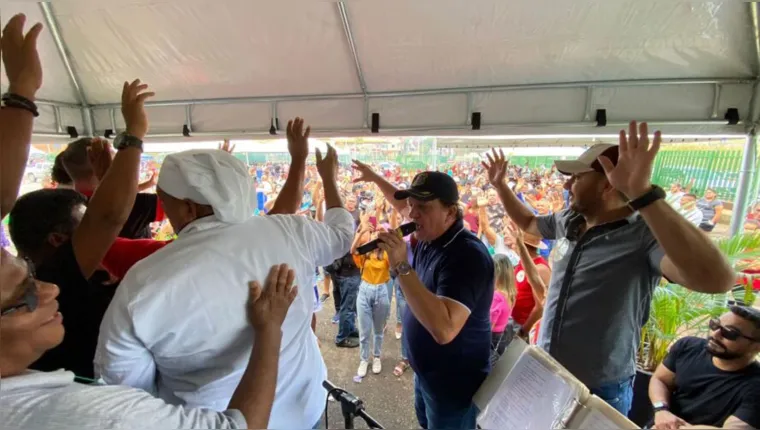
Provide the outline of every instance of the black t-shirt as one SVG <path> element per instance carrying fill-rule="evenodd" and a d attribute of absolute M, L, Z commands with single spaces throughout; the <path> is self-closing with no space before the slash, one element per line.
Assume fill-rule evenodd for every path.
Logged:
<path fill-rule="evenodd" d="M 462 221 L 457 221 L 451 228 L 436 240 L 426 243 L 418 243 L 414 249 L 413 266 L 421 281 L 429 291 L 436 295 L 454 300 L 468 308 L 471 312 L 465 324 L 453 341 L 445 345 L 438 344 L 424 326 L 420 323 L 412 312 L 406 312 L 403 323 L 404 337 L 411 366 L 426 389 L 445 401 L 452 407 L 466 407 L 490 371 L 491 330 L 490 311 L 494 288 L 494 265 L 485 245 L 474 235 L 465 229 Z"/>
<path fill-rule="evenodd" d="M 150 229 L 150 224 L 157 220 L 158 198 L 156 194 L 146 193 L 138 193 L 132 210 L 127 221 L 119 234 L 119 237 L 131 239 L 150 239 L 153 237 Z"/>
<path fill-rule="evenodd" d="M 760 363 L 755 363 L 738 372 L 727 372 L 719 369 L 712 364 L 712 357 L 706 350 L 707 340 L 694 337 L 687 337 L 681 339 L 674 344 L 663 362 L 666 367 L 676 374 L 675 382 L 676 388 L 670 399 L 669 407 L 672 413 L 693 425 L 705 425 L 722 427 L 727 417 L 734 416 L 755 428 L 760 428 Z"/>
<path fill-rule="evenodd" d="M 70 239 L 58 248 L 45 264 L 38 266 L 36 272 L 37 278 L 43 281 L 56 284 L 60 290 L 58 298 L 59 310 L 62 314 L 65 331 L 63 343 L 48 351 L 30 367 L 35 370 L 52 371 L 63 368 L 83 377 L 93 378 L 93 361 L 97 345 L 100 324 L 114 294 L 117 285 L 106 285 L 110 278 L 106 271 L 98 271 L 88 280 L 84 277 L 76 260 Z"/>

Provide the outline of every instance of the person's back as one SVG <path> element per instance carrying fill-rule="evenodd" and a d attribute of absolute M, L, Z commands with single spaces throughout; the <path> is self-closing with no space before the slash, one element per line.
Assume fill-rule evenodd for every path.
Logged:
<path fill-rule="evenodd" d="M 176 241 L 134 267 L 123 281 L 104 320 L 95 368 L 108 383 L 124 384 L 154 392 L 169 403 L 224 411 L 245 368 L 252 347 L 250 329 L 240 308 L 244 306 L 248 280 L 263 278 L 271 265 L 285 262 L 296 271 L 296 283 L 300 286 L 311 286 L 315 266 L 327 265 L 346 253 L 352 236 L 353 220 L 346 210 L 340 208 L 327 211 L 325 224 L 297 216 L 254 217 L 241 224 L 232 225 L 219 222 L 213 216 L 199 219 L 184 228 Z M 314 301 L 310 288 L 303 287 L 292 305 L 284 322 L 277 390 L 270 426 L 275 428 L 312 426 L 320 417 L 326 394 L 320 385 L 326 376 L 326 368 L 310 325 Z"/>

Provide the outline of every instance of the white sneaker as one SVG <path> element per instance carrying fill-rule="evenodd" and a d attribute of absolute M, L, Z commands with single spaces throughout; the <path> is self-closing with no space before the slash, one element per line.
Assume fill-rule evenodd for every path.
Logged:
<path fill-rule="evenodd" d="M 367 376 L 369 363 L 366 361 L 361 361 L 357 372 L 358 376 L 363 378 L 363 377 Z"/>
<path fill-rule="evenodd" d="M 382 369 L 382 365 L 381 360 L 379 357 L 375 357 L 373 361 L 373 363 L 372 370 L 374 374 L 378 374 L 381 373 Z"/>

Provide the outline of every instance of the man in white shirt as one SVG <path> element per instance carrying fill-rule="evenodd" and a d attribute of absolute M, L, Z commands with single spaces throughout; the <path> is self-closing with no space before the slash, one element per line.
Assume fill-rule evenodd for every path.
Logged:
<path fill-rule="evenodd" d="M 307 217 L 288 215 L 252 217 L 255 199 L 246 166 L 230 154 L 214 150 L 188 151 L 167 156 L 159 175 L 158 192 L 168 217 L 179 237 L 174 242 L 133 267 L 123 280 L 103 320 L 95 362 L 96 373 L 110 384 L 123 384 L 153 392 L 171 404 L 225 410 L 243 371 L 252 346 L 244 315 L 234 311 L 245 299 L 247 279 L 262 279 L 271 265 L 285 262 L 295 271 L 299 294 L 289 311 L 283 325 L 276 395 L 268 428 L 311 428 L 319 422 L 327 395 L 321 385 L 326 376 L 326 368 L 311 328 L 314 301 L 312 288 L 315 267 L 327 265 L 348 252 L 353 236 L 353 218 L 342 205 L 336 182 L 338 162 L 335 150 L 329 147 L 325 160 L 317 151 L 317 168 L 323 181 L 327 208 L 323 224 Z M 302 122 L 297 121 L 290 132 L 298 139 L 308 139 L 308 130 L 302 133 Z"/>

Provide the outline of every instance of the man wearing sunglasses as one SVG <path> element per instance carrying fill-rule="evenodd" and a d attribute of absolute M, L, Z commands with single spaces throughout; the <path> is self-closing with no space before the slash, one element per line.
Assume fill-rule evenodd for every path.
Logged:
<path fill-rule="evenodd" d="M 748 429 L 760 427 L 760 364 L 757 360 L 757 355 L 760 351 L 760 311 L 752 307 L 733 306 L 728 313 L 709 321 L 709 334 L 707 338 L 685 337 L 676 342 L 663 362 L 656 370 L 650 381 L 649 394 L 655 413 L 653 429 L 677 429 L 693 425 Z"/>

